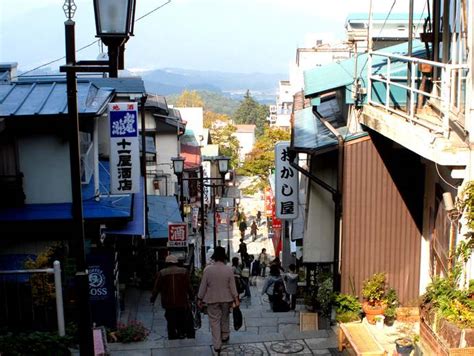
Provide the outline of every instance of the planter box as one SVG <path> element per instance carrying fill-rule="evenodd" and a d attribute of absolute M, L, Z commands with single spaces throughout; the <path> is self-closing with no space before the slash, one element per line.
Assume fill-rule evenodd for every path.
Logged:
<path fill-rule="evenodd" d="M 460 348 L 456 346 L 449 346 L 452 345 L 459 345 L 460 339 L 455 340 L 457 334 L 461 337 L 462 332 L 453 331 L 451 325 L 453 324 L 444 321 L 440 321 L 440 327 L 439 334 L 435 333 L 425 321 L 424 318 L 421 318 L 420 325 L 420 337 L 423 344 L 432 354 L 441 356 L 468 355 L 474 355 L 474 348 L 471 344 L 467 344 L 468 347 Z M 464 332 L 465 336 L 464 337 L 467 342 L 472 338 L 473 329 L 465 329 Z M 449 344 L 445 337 L 450 338 Z M 447 324 L 451 324 L 448 328 Z"/>
<path fill-rule="evenodd" d="M 404 322 L 416 322 L 420 321 L 420 312 L 419 307 L 398 307 L 396 311 L 396 317 L 397 321 Z"/>

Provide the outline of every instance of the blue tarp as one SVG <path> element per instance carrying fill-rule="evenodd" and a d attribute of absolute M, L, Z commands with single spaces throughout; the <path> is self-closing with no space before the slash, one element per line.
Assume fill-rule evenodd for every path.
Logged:
<path fill-rule="evenodd" d="M 181 216 L 178 204 L 174 196 L 164 196 L 148 195 L 147 199 L 149 211 L 148 212 L 148 225 L 150 238 L 168 238 L 168 222 L 181 222 L 183 221 Z"/>

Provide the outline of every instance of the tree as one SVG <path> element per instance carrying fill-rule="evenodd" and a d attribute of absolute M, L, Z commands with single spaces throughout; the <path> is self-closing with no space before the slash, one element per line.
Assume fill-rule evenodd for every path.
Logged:
<path fill-rule="evenodd" d="M 238 140 L 234 135 L 237 129 L 233 124 L 227 124 L 229 125 L 211 130 L 211 137 L 214 144 L 219 144 L 219 153 L 230 158 L 230 167 L 237 167 L 239 160 L 239 149 L 240 145 Z"/>
<path fill-rule="evenodd" d="M 268 106 L 260 104 L 254 99 L 251 96 L 248 89 L 243 100 L 240 104 L 233 116 L 235 124 L 256 124 L 256 136 L 258 137 L 262 135 L 266 127 L 268 127 L 267 118 L 269 115 L 269 110 Z"/>
<path fill-rule="evenodd" d="M 197 91 L 192 91 L 184 90 L 181 94 L 177 99 L 176 102 L 176 106 L 179 107 L 204 107 L 204 103 L 201 97 Z"/>
<path fill-rule="evenodd" d="M 247 156 L 243 166 L 239 170 L 239 174 L 250 176 L 257 176 L 258 178 L 257 182 L 251 187 L 250 192 L 254 192 L 263 188 L 268 185 L 268 175 L 275 166 L 274 148 L 276 143 L 280 141 L 286 141 L 290 140 L 290 131 L 285 129 L 267 127 L 264 131 L 262 135 L 258 138 L 251 152 Z"/>
<path fill-rule="evenodd" d="M 204 111 L 204 117 L 203 124 L 204 128 L 209 128 L 211 129 L 216 126 L 214 125 L 219 122 L 227 124 L 230 122 L 230 118 L 228 115 L 216 113 L 212 111 L 206 111 L 208 110 Z"/>

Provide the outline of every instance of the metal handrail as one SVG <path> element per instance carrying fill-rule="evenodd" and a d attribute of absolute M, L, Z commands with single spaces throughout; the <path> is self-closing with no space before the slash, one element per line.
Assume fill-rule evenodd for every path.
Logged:
<path fill-rule="evenodd" d="M 467 81 L 467 77 L 462 73 L 470 67 L 466 64 L 450 64 L 442 63 L 420 58 L 375 51 L 369 53 L 368 64 L 368 78 L 367 101 L 371 105 L 384 108 L 388 111 L 399 115 L 410 121 L 415 122 L 433 130 L 433 126 L 440 126 L 433 131 L 442 133 L 444 137 L 449 138 L 450 128 L 450 121 L 454 118 L 463 125 L 462 119 L 464 118 L 467 109 L 465 97 L 467 90 L 462 96 L 462 83 Z M 415 105 L 417 100 L 417 95 L 441 102 L 441 125 L 432 124 L 422 121 L 417 113 Z M 426 64 L 441 69 L 441 83 L 439 96 L 436 92 L 428 92 L 417 88 L 417 84 L 421 78 L 417 75 L 420 64 Z M 391 86 L 401 88 L 407 91 L 409 100 L 409 104 L 404 112 L 390 106 L 391 90 Z M 404 61 L 409 66 L 411 66 L 411 74 L 410 78 L 406 78 L 408 84 L 403 84 L 394 80 L 406 79 L 399 76 L 391 76 L 391 68 L 393 60 Z M 385 96 L 385 103 L 372 100 L 372 90 L 373 82 L 380 82 L 385 84 L 386 91 Z M 373 69 L 372 62 L 373 56 L 385 57 L 387 60 L 385 74 L 373 74 Z"/>

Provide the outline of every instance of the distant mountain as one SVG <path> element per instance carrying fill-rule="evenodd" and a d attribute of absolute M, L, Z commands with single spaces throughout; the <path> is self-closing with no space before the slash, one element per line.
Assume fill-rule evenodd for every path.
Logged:
<path fill-rule="evenodd" d="M 181 93 L 184 89 L 193 90 L 200 90 L 221 93 L 235 100 L 240 100 L 247 89 L 251 91 L 253 97 L 262 102 L 273 102 L 277 91 L 279 81 L 286 78 L 286 74 L 242 73 L 237 73 L 210 71 L 191 70 L 175 68 L 164 68 L 155 70 L 136 73 L 142 77 L 148 91 L 163 95 L 177 94 Z"/>

